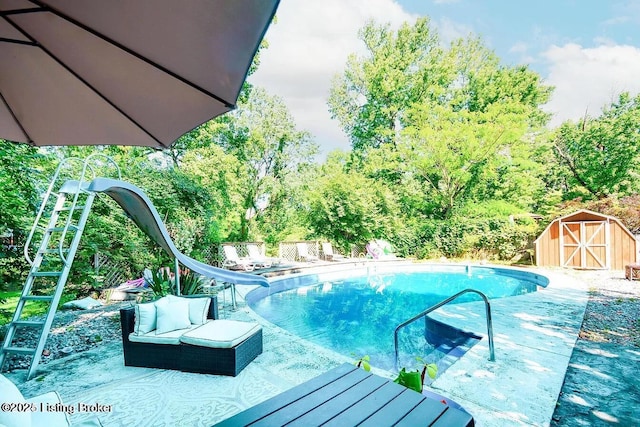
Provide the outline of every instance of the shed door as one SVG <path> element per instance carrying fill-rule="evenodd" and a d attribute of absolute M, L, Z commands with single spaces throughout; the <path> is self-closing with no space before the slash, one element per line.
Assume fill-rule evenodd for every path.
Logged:
<path fill-rule="evenodd" d="M 561 265 L 565 267 L 589 269 L 609 269 L 609 244 L 608 221 L 582 221 L 580 222 L 561 222 L 560 246 Z"/>

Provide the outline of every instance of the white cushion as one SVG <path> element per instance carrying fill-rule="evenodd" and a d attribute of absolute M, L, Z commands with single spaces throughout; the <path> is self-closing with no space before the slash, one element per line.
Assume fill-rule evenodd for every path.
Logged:
<path fill-rule="evenodd" d="M 99 307 L 103 305 L 101 302 L 89 297 L 82 298 L 84 299 L 70 301 L 62 305 L 65 308 L 75 308 L 82 309 L 86 310 Z"/>
<path fill-rule="evenodd" d="M 19 404 L 25 404 L 26 402 L 22 394 L 12 381 L 0 374 L 0 403 Z M 14 409 L 16 410 L 8 411 L 0 410 L 0 425 L 10 426 L 31 427 L 31 412 L 22 410 Z"/>
<path fill-rule="evenodd" d="M 161 334 L 157 334 L 155 330 L 143 335 L 137 335 L 133 333 L 129 335 L 129 340 L 132 342 L 145 343 L 158 344 L 162 344 L 179 345 L 181 335 L 191 329 L 197 327 L 189 324 L 189 327 L 184 329 L 179 329 Z"/>
<path fill-rule="evenodd" d="M 208 297 L 194 298 L 187 298 L 170 295 L 166 297 L 171 301 L 177 300 L 186 300 L 189 305 L 189 317 L 190 323 L 196 325 L 200 325 L 207 322 L 207 317 L 211 300 L 212 299 Z"/>
<path fill-rule="evenodd" d="M 134 333 L 138 335 L 142 335 L 156 329 L 156 322 L 157 316 L 155 303 L 147 303 L 143 304 L 136 304 L 134 308 L 135 312 L 135 316 Z"/>
<path fill-rule="evenodd" d="M 189 302 L 184 298 L 170 298 L 166 297 L 156 301 L 156 309 L 157 313 L 156 326 L 156 334 L 164 334 L 164 333 L 180 329 L 188 328 L 191 324 L 189 317 Z"/>
<path fill-rule="evenodd" d="M 222 319 L 220 320 L 213 320 L 208 322 L 185 333 L 181 336 L 180 341 L 186 344 L 215 348 L 230 348 L 234 347 L 262 329 L 260 325 L 256 323 L 236 321 L 232 320 Z"/>

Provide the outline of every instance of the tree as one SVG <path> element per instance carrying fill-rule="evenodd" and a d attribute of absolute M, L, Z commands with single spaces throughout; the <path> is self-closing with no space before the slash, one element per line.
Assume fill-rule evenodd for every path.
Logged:
<path fill-rule="evenodd" d="M 498 57 L 476 37 L 456 40 L 447 48 L 440 47 L 437 35 L 430 27 L 428 18 L 422 18 L 413 25 L 406 24 L 396 31 L 369 22 L 359 33 L 367 49 L 367 56 L 350 56 L 343 76 L 334 80 L 328 107 L 352 139 L 354 152 L 360 156 L 359 167 L 369 177 L 383 180 L 394 187 L 402 198 L 411 204 L 411 212 L 416 207 L 436 218 L 448 218 L 455 207 L 464 204 L 466 200 L 493 198 L 521 199 L 517 204 L 533 206 L 533 196 L 544 183 L 537 175 L 544 172 L 533 164 L 533 154 L 542 127 L 550 116 L 538 108 L 549 99 L 552 88 L 543 85 L 540 76 L 524 66 L 509 67 L 501 65 Z M 524 198 L 518 195 L 513 185 L 528 178 L 530 190 Z M 413 187 L 412 195 L 404 190 Z"/>
<path fill-rule="evenodd" d="M 613 195 L 629 195 L 639 190 L 638 178 L 638 170 L 640 159 L 640 94 L 633 98 L 627 93 L 621 93 L 617 101 L 604 109 L 600 117 L 594 118 L 586 116 L 577 123 L 565 122 L 556 133 L 553 144 L 559 163 L 567 167 L 570 172 L 570 183 L 574 189 L 586 191 L 587 195 L 597 199 Z"/>
<path fill-rule="evenodd" d="M 348 170 L 346 166 L 346 156 L 340 152 L 333 152 L 321 168 L 317 178 L 309 190 L 307 195 L 309 202 L 308 222 L 311 229 L 317 236 L 323 236 L 334 242 L 343 250 L 349 249 L 351 244 L 366 241 L 374 237 L 383 237 L 388 235 L 394 227 L 399 211 L 394 195 L 382 182 L 371 179 L 354 170 Z"/>
<path fill-rule="evenodd" d="M 437 34 L 431 28 L 429 19 L 425 17 L 420 19 L 412 26 L 405 23 L 396 33 L 387 25 L 380 26 L 370 21 L 359 33 L 359 38 L 364 42 L 367 52 L 362 58 L 352 54 L 348 59 L 344 74 L 334 78 L 328 102 L 332 117 L 337 119 L 350 139 L 354 150 L 364 150 L 370 147 L 377 148 L 385 144 L 395 145 L 398 129 L 404 125 L 405 112 L 413 103 L 436 99 L 441 96 L 441 89 L 449 83 L 450 79 L 446 70 L 439 65 L 443 52 L 439 45 Z"/>
<path fill-rule="evenodd" d="M 265 210 L 277 211 L 283 204 L 288 175 L 294 173 L 299 165 L 311 161 L 317 150 L 317 145 L 311 141 L 308 132 L 297 130 L 293 118 L 280 98 L 268 95 L 262 88 L 253 88 L 251 96 L 246 104 L 241 104 L 222 131 L 218 142 L 226 152 L 235 156 L 238 160 L 235 176 L 241 183 L 243 195 L 242 211 L 237 213 L 241 225 L 238 240 L 248 240 L 250 233 L 249 226 L 256 216 L 262 215 Z"/>
<path fill-rule="evenodd" d="M 0 140 L 0 207 L 0 233 L 10 230 L 18 231 L 30 227 L 34 212 L 39 201 L 38 186 L 38 177 L 42 178 L 36 167 L 42 158 L 37 153 L 36 149 L 24 144 L 17 144 Z"/>

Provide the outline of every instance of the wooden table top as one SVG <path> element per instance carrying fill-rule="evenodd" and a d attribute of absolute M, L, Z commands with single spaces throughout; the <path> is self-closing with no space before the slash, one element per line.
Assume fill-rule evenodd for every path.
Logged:
<path fill-rule="evenodd" d="M 367 372 L 350 364 L 344 364 L 340 366 L 216 424 L 220 427 L 237 426 L 315 426 L 319 425 L 336 426 L 417 426 L 433 426 L 437 427 L 452 426 L 474 426 L 474 419 L 467 413 L 394 383 L 389 380 Z"/>

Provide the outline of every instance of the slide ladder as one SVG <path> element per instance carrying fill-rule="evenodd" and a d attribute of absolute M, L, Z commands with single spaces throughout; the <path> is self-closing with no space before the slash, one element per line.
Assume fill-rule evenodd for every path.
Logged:
<path fill-rule="evenodd" d="M 0 348 L 0 372 L 9 355 L 26 355 L 31 357 L 27 380 L 32 377 L 40 361 L 45 344 L 84 229 L 96 194 L 87 190 L 88 183 L 86 178 L 93 179 L 92 167 L 88 164 L 91 157 L 83 162 L 79 180 L 65 180 L 65 176 L 73 169 L 72 163 L 82 160 L 70 157 L 59 164 L 50 183 L 25 244 L 24 255 L 30 265 L 30 269 L 12 319 L 9 324 L 3 344 Z M 46 305 L 44 320 L 26 320 L 31 307 Z M 63 179 L 63 184 L 56 188 Z"/>

